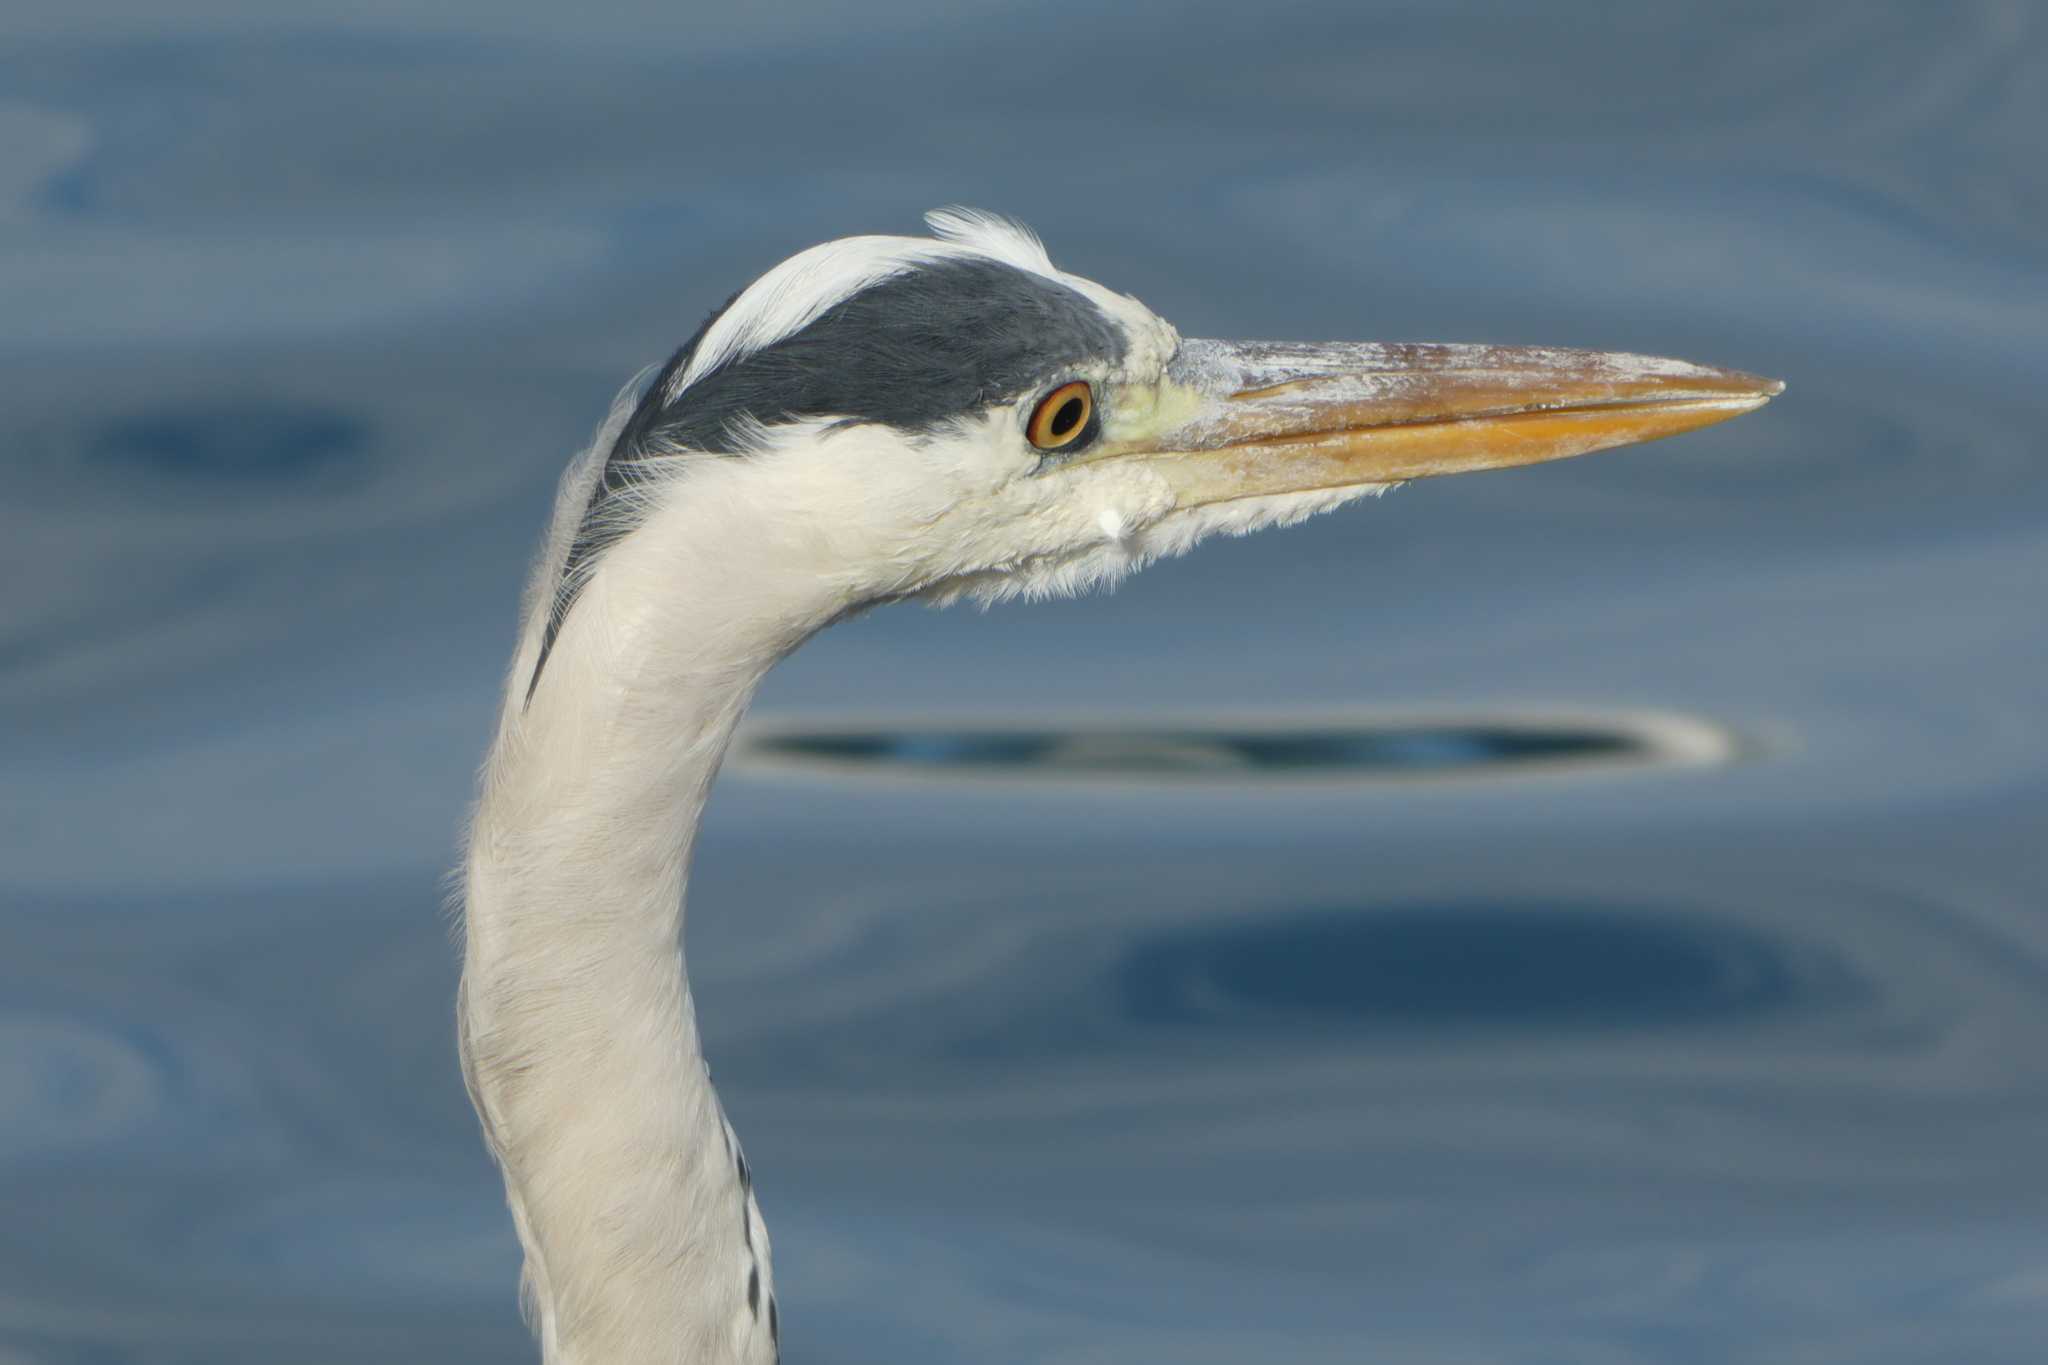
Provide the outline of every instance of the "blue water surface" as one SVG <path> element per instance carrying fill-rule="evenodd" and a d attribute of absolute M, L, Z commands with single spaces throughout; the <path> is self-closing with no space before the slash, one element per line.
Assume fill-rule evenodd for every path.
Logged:
<path fill-rule="evenodd" d="M 1062 265 L 1131 291 L 1193 335 L 1541 342 L 1677 355 L 1788 378 L 1764 413 L 1636 452 L 1415 487 L 1291 531 L 1208 546 L 1101 599 L 973 612 L 891 608 L 827 632 L 769 680 L 762 722 L 972 720 L 1005 735 L 1140 717 L 1190 739 L 1126 782 L 734 763 L 700 844 L 688 943 L 709 1052 L 772 1224 L 790 1362 L 1985 1363 L 2048 1359 L 2048 156 L 2048 13 L 2032 4 L 1426 3 L 566 5 L 30 3 L 0 14 L 0 1363 L 468 1362 L 534 1358 L 516 1311 L 517 1244 L 455 1070 L 446 872 L 496 705 L 522 577 L 560 470 L 625 383 L 748 278 L 800 246 L 966 201 L 1030 220 Z M 1489 767 L 1490 717 L 1672 715 L 1729 739 L 1714 762 Z M 1427 780 L 1271 780 L 1273 743 L 1197 742 L 1204 726 L 1377 715 L 1455 717 L 1315 751 L 1458 769 Z M 906 732 L 868 757 L 1058 754 Z"/>

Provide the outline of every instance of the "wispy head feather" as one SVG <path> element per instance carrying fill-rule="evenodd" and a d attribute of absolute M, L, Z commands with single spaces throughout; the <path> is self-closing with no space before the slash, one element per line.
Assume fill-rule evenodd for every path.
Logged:
<path fill-rule="evenodd" d="M 959 205 L 948 205 L 928 212 L 924 217 L 926 224 L 937 238 L 975 250 L 1025 270 L 1049 275 L 1057 273 L 1040 238 L 1027 226 L 1007 216 Z"/>

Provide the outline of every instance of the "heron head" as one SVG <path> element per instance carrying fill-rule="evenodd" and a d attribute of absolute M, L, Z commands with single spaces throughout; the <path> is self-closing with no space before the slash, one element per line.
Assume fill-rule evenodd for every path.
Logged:
<path fill-rule="evenodd" d="M 1635 355 L 1548 348 L 1362 343 L 1305 344 L 1187 339 L 1135 299 L 1055 268 L 1035 236 L 1009 221 L 962 209 L 928 214 L 934 238 L 858 237 L 822 244 L 788 259 L 732 298 L 615 418 L 584 468 L 565 485 L 562 569 L 550 606 L 540 663 L 585 582 L 632 539 L 701 540 L 709 524 L 742 528 L 754 572 L 819 621 L 882 600 L 1061 594 L 1107 582 L 1210 535 L 1290 522 L 1416 478 L 1544 461 L 1691 430 L 1758 408 L 1782 386 L 1747 374 Z"/>

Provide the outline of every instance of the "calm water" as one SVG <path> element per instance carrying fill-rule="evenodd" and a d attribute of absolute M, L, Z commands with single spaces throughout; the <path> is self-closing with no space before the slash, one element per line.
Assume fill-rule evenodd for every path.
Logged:
<path fill-rule="evenodd" d="M 767 17 L 471 3 L 424 23 L 398 4 L 116 3 L 0 17 L 0 1189 L 0 1362 L 451 1362 L 531 1359 L 513 1304 L 517 1248 L 454 1069 L 443 881 L 553 477 L 626 378 L 786 251 L 959 199 L 1033 220 L 1063 264 L 1135 292 L 1191 334 L 1553 342 L 1673 354 L 1788 377 L 1790 393 L 1757 417 L 1640 451 L 1432 486 L 1155 569 L 1107 600 L 947 614 L 899 607 L 828 633 L 770 680 L 763 723 L 835 722 L 806 765 L 757 753 L 722 784 L 701 849 L 689 938 L 712 1061 L 762 1180 L 792 1362 L 2037 1362 L 2048 1348 L 2048 645 L 2048 158 L 2048 18 L 2032 4 L 1140 6 L 788 5 Z M 1548 764 L 1574 733 L 1629 756 L 1605 718 L 1653 713 L 1727 741 L 1709 762 Z M 1375 709 L 1443 724 L 1336 734 Z M 1563 740 L 1515 728 L 1529 715 L 1570 717 Z"/>

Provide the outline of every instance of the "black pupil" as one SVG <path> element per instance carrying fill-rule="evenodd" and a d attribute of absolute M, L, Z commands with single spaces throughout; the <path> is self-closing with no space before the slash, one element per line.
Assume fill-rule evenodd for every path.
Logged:
<path fill-rule="evenodd" d="M 1059 408 L 1050 425 L 1050 433 L 1057 438 L 1063 438 L 1072 432 L 1082 421 L 1083 404 L 1079 396 L 1068 398 Z"/>

